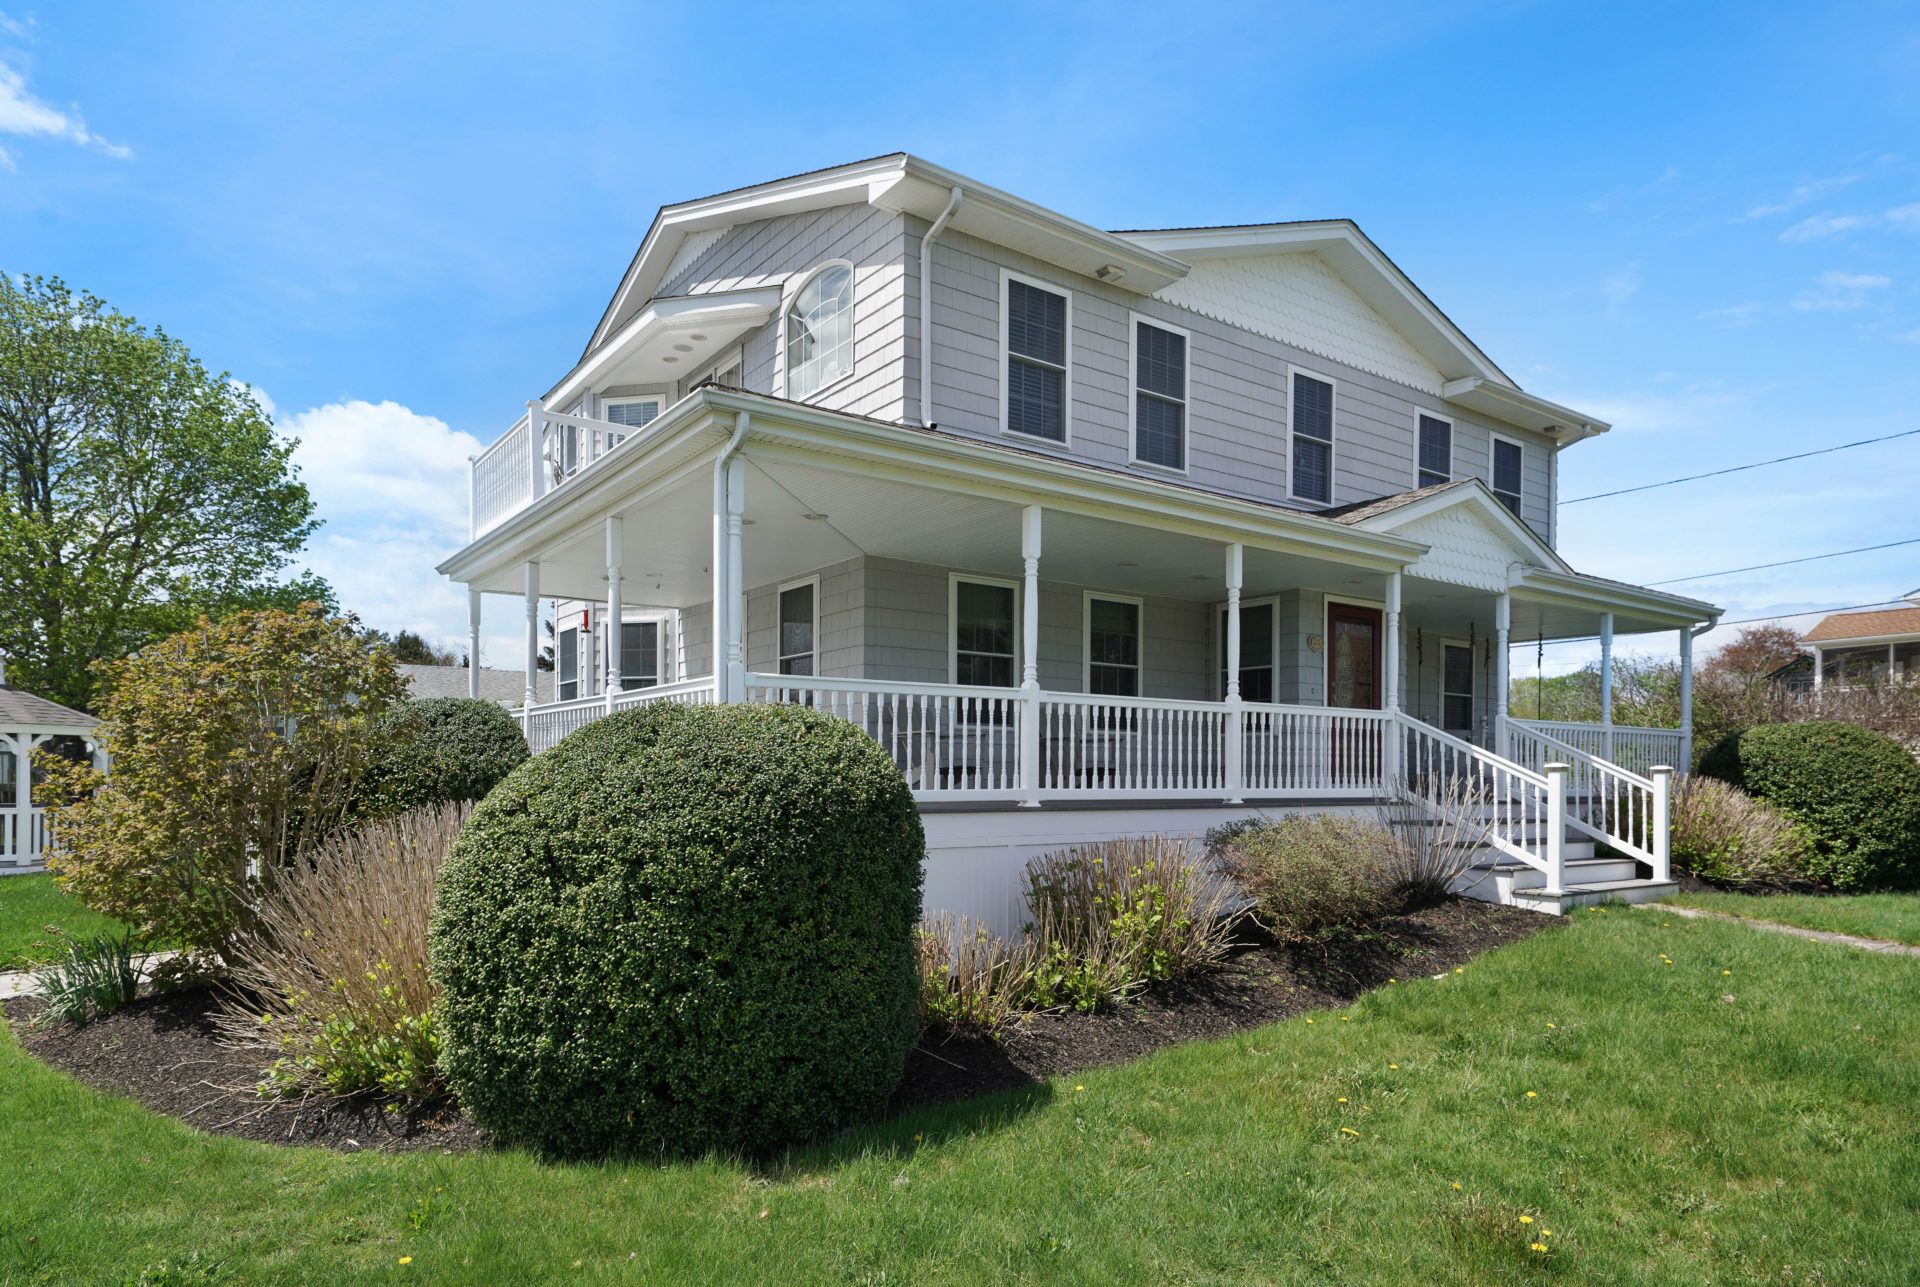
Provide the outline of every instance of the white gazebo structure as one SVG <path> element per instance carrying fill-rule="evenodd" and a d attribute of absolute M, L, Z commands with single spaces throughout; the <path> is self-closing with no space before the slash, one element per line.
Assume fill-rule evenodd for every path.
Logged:
<path fill-rule="evenodd" d="M 5 684 L 5 657 L 0 655 L 0 876 L 38 870 L 43 866 L 46 837 L 42 811 L 32 803 L 31 752 L 52 739 L 67 736 L 81 739 L 98 764 L 104 755 L 96 735 L 99 719 Z"/>

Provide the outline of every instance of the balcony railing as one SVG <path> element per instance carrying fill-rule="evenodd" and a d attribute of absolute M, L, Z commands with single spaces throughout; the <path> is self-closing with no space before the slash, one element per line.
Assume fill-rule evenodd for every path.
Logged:
<path fill-rule="evenodd" d="M 535 402 L 512 427 L 470 463 L 470 540 L 484 534 L 545 494 L 598 462 L 640 430 L 610 422 L 552 412 Z"/>

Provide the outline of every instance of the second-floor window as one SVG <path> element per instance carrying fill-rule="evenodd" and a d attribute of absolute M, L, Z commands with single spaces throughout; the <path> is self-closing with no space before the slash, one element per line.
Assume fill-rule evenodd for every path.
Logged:
<path fill-rule="evenodd" d="M 603 420 L 632 429 L 642 427 L 658 417 L 662 408 L 662 399 L 657 397 L 609 399 L 603 402 Z"/>
<path fill-rule="evenodd" d="M 1136 319 L 1133 361 L 1134 393 L 1134 460 L 1183 471 L 1186 466 L 1187 335 Z"/>
<path fill-rule="evenodd" d="M 788 397 L 799 401 L 852 373 L 853 367 L 853 269 L 843 264 L 834 264 L 817 272 L 797 294 L 787 316 L 786 355 L 786 392 Z"/>
<path fill-rule="evenodd" d="M 1322 503 L 1331 502 L 1334 446 L 1334 387 L 1332 382 L 1296 371 L 1292 376 L 1291 418 L 1292 458 L 1291 486 L 1293 498 Z"/>
<path fill-rule="evenodd" d="M 1010 276 L 1005 279 L 1005 427 L 1007 431 L 1058 442 L 1067 440 L 1069 302 L 1067 296 Z"/>
<path fill-rule="evenodd" d="M 1417 486 L 1424 488 L 1449 482 L 1452 474 L 1451 423 L 1422 413 L 1418 418 L 1418 441 L 1419 465 Z"/>
<path fill-rule="evenodd" d="M 1494 436 L 1491 441 L 1492 469 L 1492 491 L 1517 517 L 1521 513 L 1523 462 L 1522 448 L 1518 442 Z"/>

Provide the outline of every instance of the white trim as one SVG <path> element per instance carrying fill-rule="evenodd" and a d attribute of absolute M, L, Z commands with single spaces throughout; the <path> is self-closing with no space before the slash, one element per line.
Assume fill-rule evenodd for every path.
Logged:
<path fill-rule="evenodd" d="M 1339 381 L 1316 370 L 1292 363 L 1286 363 L 1284 396 L 1287 429 L 1286 490 L 1288 499 L 1299 503 L 1332 507 L 1336 502 L 1336 466 L 1339 445 L 1338 412 L 1340 400 Z M 1299 496 L 1294 490 L 1296 455 L 1294 447 L 1297 434 L 1294 411 L 1295 377 L 1301 375 L 1326 383 L 1330 389 L 1327 495 L 1324 499 Z"/>
<path fill-rule="evenodd" d="M 739 366 L 741 373 L 741 381 L 745 380 L 744 345 L 737 345 L 724 352 L 716 359 L 685 380 L 690 394 L 695 391 L 700 381 L 714 377 L 731 366 Z M 715 387 L 725 389 L 731 387 L 716 384 Z"/>
<path fill-rule="evenodd" d="M 1487 463 L 1487 488 L 1505 509 L 1525 526 L 1526 522 L 1523 514 L 1525 502 L 1525 443 L 1521 440 L 1489 429 L 1489 441 Z M 1501 494 L 1496 487 L 1497 471 L 1494 444 L 1498 442 L 1506 442 L 1520 451 L 1520 490 L 1516 495 L 1519 503 L 1517 508 L 1507 508 Z"/>
<path fill-rule="evenodd" d="M 1160 471 L 1184 477 L 1190 472 L 1192 448 L 1191 420 L 1193 349 L 1192 331 L 1134 311 L 1129 311 L 1127 344 L 1128 356 L 1127 391 L 1127 448 L 1129 465 Z M 1137 411 L 1141 391 L 1138 380 L 1139 343 L 1137 330 L 1142 324 L 1183 338 L 1183 396 L 1178 400 L 1181 411 L 1181 466 L 1175 467 L 1139 458 L 1137 451 L 1139 429 Z M 1164 399 L 1164 395 L 1150 393 L 1149 396 Z"/>
<path fill-rule="evenodd" d="M 778 585 L 774 597 L 774 627 L 773 670 L 781 674 L 780 663 L 786 659 L 782 652 L 781 630 L 782 623 L 781 597 L 790 590 L 811 585 L 813 592 L 812 599 L 811 650 L 807 655 L 812 657 L 815 677 L 819 675 L 821 661 L 820 638 L 820 576 L 816 573 Z"/>
<path fill-rule="evenodd" d="M 949 572 L 945 633 L 949 684 L 958 684 L 957 669 L 957 586 L 962 581 L 1008 589 L 1013 597 L 1013 670 L 1014 688 L 1018 687 L 1024 664 L 1023 653 L 1023 627 L 1024 623 L 1022 581 L 962 572 Z"/>
<path fill-rule="evenodd" d="M 1074 309 L 1072 288 L 1001 267 L 997 311 L 1000 430 L 1002 434 L 1022 442 L 1069 448 L 1072 444 L 1073 356 Z M 1056 440 L 1009 429 L 1011 351 L 1008 332 L 1009 283 L 1014 281 L 1065 298 L 1062 405 L 1062 437 Z M 1023 359 L 1043 366 L 1047 364 L 1023 355 Z"/>
<path fill-rule="evenodd" d="M 593 399 L 599 414 L 592 418 L 614 423 L 607 411 L 614 406 L 625 406 L 640 403 L 653 403 L 655 408 L 655 415 L 645 423 L 650 424 L 664 413 L 671 400 L 667 394 L 647 394 L 606 396 L 596 394 Z M 632 426 L 621 425 L 630 433 L 634 433 L 644 428 L 645 424 Z"/>
<path fill-rule="evenodd" d="M 1145 697 L 1145 661 L 1146 617 L 1143 600 L 1140 596 L 1087 589 L 1083 593 L 1081 656 L 1081 693 L 1091 695 L 1091 607 L 1095 599 L 1133 605 L 1136 609 L 1136 662 L 1133 668 L 1136 672 L 1136 697 Z"/>
<path fill-rule="evenodd" d="M 1431 485 L 1422 481 L 1422 475 L 1428 472 L 1422 462 L 1422 418 L 1430 419 L 1444 424 L 1448 427 L 1448 468 L 1442 482 L 1452 482 L 1459 476 L 1455 464 L 1457 452 L 1458 425 L 1455 417 L 1431 411 L 1416 403 L 1412 409 L 1414 460 L 1413 485 L 1415 489 Z"/>
<path fill-rule="evenodd" d="M 836 258 L 820 262 L 791 280 L 790 287 L 783 289 L 781 305 L 776 315 L 774 387 L 791 400 L 800 401 L 813 399 L 842 382 L 855 376 L 858 364 L 858 338 L 854 323 L 856 317 L 859 282 L 857 265 L 847 258 Z M 802 291 L 823 272 L 832 267 L 846 267 L 850 273 L 849 313 L 849 365 L 847 371 L 808 393 L 805 399 L 795 398 L 788 388 L 788 318 Z"/>

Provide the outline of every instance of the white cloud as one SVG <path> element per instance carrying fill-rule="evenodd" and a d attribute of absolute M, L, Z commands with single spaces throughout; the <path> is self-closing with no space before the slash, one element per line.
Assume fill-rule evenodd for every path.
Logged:
<path fill-rule="evenodd" d="M 1855 182 L 1859 175 L 1829 178 L 1801 185 L 1780 201 L 1758 205 L 1749 210 L 1741 219 L 1748 220 L 1787 213 L 1805 204 L 1823 193 Z"/>
<path fill-rule="evenodd" d="M 1877 274 L 1852 274 L 1831 269 L 1821 274 L 1814 289 L 1803 292 L 1793 300 L 1792 307 L 1801 310 L 1848 310 L 1862 307 L 1869 303 L 1869 293 L 1890 286 L 1891 278 Z"/>
<path fill-rule="evenodd" d="M 95 148 L 123 160 L 133 155 L 127 146 L 111 143 L 90 131 L 76 109 L 63 111 L 34 96 L 27 88 L 24 76 L 18 70 L 0 62 L 0 135 L 46 138 Z M 12 155 L 0 148 L 0 165 L 13 169 Z"/>
<path fill-rule="evenodd" d="M 1779 233 L 1779 239 L 1784 242 L 1805 242 L 1829 237 L 1871 225 L 1874 221 L 1871 216 L 1838 216 L 1824 213 L 1802 220 Z"/>
<path fill-rule="evenodd" d="M 1889 226 L 1899 231 L 1920 233 L 1920 201 L 1888 210 L 1884 216 Z"/>
<path fill-rule="evenodd" d="M 301 440 L 293 456 L 325 522 L 300 559 L 334 586 L 343 608 L 358 613 L 366 624 L 389 632 L 412 629 L 433 642 L 466 650 L 465 592 L 435 573 L 434 564 L 467 542 L 468 457 L 483 449 L 477 438 L 389 400 L 377 404 L 354 400 L 314 408 L 279 420 L 281 432 Z M 272 411 L 272 400 L 255 391 L 263 406 Z"/>

